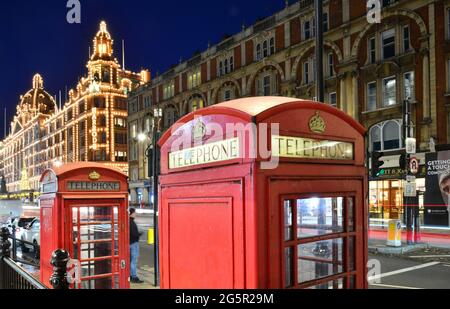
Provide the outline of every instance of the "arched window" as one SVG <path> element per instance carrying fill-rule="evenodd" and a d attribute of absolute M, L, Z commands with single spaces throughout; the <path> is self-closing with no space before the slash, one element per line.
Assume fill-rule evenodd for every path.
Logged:
<path fill-rule="evenodd" d="M 400 149 L 403 147 L 401 140 L 402 140 L 402 120 L 390 120 L 388 121 L 382 122 L 373 126 L 370 131 L 370 151 L 384 151 Z"/>
<path fill-rule="evenodd" d="M 274 38 L 271 38 L 270 41 L 270 55 L 274 54 L 275 52 L 275 43 Z"/>
<path fill-rule="evenodd" d="M 267 57 L 268 55 L 268 42 L 266 41 L 264 41 L 263 46 L 263 57 Z"/>
<path fill-rule="evenodd" d="M 195 97 L 191 100 L 190 105 L 191 111 L 195 111 L 203 108 L 204 106 L 204 100 L 200 97 Z"/>
<path fill-rule="evenodd" d="M 228 65 L 228 59 L 225 59 L 225 65 L 224 63 L 225 69 L 225 74 L 228 74 L 229 73 L 228 68 L 229 70 Z"/>
<path fill-rule="evenodd" d="M 230 68 L 230 72 L 234 71 L 234 57 L 230 57 L 230 64 L 229 62 Z"/>

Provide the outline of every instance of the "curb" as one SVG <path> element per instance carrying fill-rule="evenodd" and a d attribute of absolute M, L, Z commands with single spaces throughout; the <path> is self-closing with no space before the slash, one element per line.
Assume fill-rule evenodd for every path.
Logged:
<path fill-rule="evenodd" d="M 369 246 L 368 251 L 370 253 L 377 253 L 384 254 L 399 255 L 416 250 L 423 249 L 428 249 L 432 247 L 428 244 L 418 244 L 414 245 L 408 245 L 400 247 L 392 247 L 378 246 L 380 247 L 374 246 Z"/>

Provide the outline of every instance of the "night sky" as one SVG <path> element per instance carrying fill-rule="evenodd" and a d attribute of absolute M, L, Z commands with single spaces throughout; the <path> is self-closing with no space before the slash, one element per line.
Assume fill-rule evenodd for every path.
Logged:
<path fill-rule="evenodd" d="M 178 64 L 180 57 L 187 60 L 198 50 L 205 51 L 210 40 L 213 45 L 220 41 L 225 34 L 234 34 L 240 31 L 242 24 L 251 25 L 259 18 L 269 16 L 284 8 L 285 0 L 202 0 L 180 1 L 120 0 L 81 0 L 81 24 L 69 24 L 66 19 L 68 9 L 66 0 L 21 0 L 19 1 L 0 1 L 0 66 L 1 70 L 0 85 L 0 137 L 3 137 L 3 113 L 5 106 L 8 110 L 8 128 L 19 102 L 19 97 L 31 88 L 33 75 L 38 72 L 43 76 L 45 89 L 53 95 L 57 95 L 60 89 L 64 92 L 65 87 L 74 88 L 79 78 L 85 75 L 89 49 L 102 19 L 107 22 L 109 31 L 114 39 L 114 50 L 116 58 L 121 62 L 121 41 L 125 38 L 126 68 L 137 72 L 144 68 L 149 68 L 154 76 L 158 70 L 161 74 L 173 64 Z"/>

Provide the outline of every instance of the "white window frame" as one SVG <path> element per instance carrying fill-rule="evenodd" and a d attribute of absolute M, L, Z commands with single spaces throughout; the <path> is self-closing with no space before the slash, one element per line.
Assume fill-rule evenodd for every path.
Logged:
<path fill-rule="evenodd" d="M 377 110 L 377 83 L 378 82 L 375 81 L 367 83 L 366 90 L 366 110 L 368 111 L 372 111 Z M 371 109 L 369 103 L 371 98 L 373 98 L 373 96 L 375 100 L 375 104 L 373 109 Z M 371 85 L 375 85 L 375 92 L 372 96 L 370 93 L 370 87 Z"/>
<path fill-rule="evenodd" d="M 328 56 L 328 75 L 329 77 L 333 77 L 334 75 L 334 55 L 333 53 L 329 53 Z"/>
<path fill-rule="evenodd" d="M 310 83 L 309 76 L 309 61 L 307 61 L 303 63 L 303 83 L 307 85 L 308 84 Z"/>
<path fill-rule="evenodd" d="M 262 76 L 262 92 L 263 96 L 270 96 L 272 93 L 271 85 L 272 83 L 272 78 L 271 74 L 267 74 Z M 266 79 L 268 79 L 268 86 L 266 83 Z M 266 95 L 266 91 L 268 88 L 268 92 Z"/>
<path fill-rule="evenodd" d="M 378 129 L 380 130 L 380 142 L 381 146 L 379 151 L 393 151 L 403 149 L 404 147 L 402 139 L 403 139 L 402 124 L 402 120 L 400 119 L 392 119 L 394 120 L 389 120 L 381 122 L 377 124 L 376 124 L 370 128 L 368 136 L 369 136 L 369 151 L 372 152 L 374 151 L 373 147 L 372 134 L 373 130 Z M 399 129 L 399 148 L 385 150 L 384 143 L 385 145 L 384 132 L 384 127 L 391 122 L 395 122 L 398 125 Z"/>
<path fill-rule="evenodd" d="M 256 46 L 256 60 L 258 61 L 262 59 L 262 47 L 261 43 L 258 43 Z"/>
<path fill-rule="evenodd" d="M 390 107 L 394 106 L 398 104 L 397 99 L 397 77 L 394 75 L 382 79 L 382 94 L 383 92 L 382 101 L 382 107 Z M 386 95 L 388 93 L 385 88 L 385 81 L 388 80 L 393 80 L 391 79 L 395 80 L 394 94 L 394 98 L 396 103 L 391 105 L 387 104 L 385 99 L 387 98 Z"/>
<path fill-rule="evenodd" d="M 311 34 L 311 21 L 309 20 L 307 20 L 303 22 L 303 39 L 306 40 L 310 39 L 312 37 Z M 308 24 L 308 28 L 306 28 L 306 24 Z M 308 33 L 308 36 L 305 34 Z"/>

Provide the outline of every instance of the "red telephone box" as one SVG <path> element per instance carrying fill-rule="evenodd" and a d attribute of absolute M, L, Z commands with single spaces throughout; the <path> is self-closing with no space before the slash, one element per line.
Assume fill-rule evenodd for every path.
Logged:
<path fill-rule="evenodd" d="M 129 288 L 129 245 L 127 176 L 121 172 L 101 164 L 91 163 L 74 163 L 65 165 L 60 168 L 46 170 L 41 177 L 41 196 L 40 200 L 41 214 L 41 267 L 40 272 L 42 281 L 50 287 L 49 280 L 53 270 L 50 261 L 52 252 L 57 249 L 64 249 L 70 253 L 70 257 L 75 263 L 79 281 L 73 284 L 73 288 L 80 289 L 122 289 Z"/>
<path fill-rule="evenodd" d="M 160 216 L 160 243 L 161 287 L 173 289 L 184 288 L 250 289 L 282 288 L 366 288 L 368 212 L 365 201 L 367 185 L 365 162 L 364 128 L 345 113 L 327 104 L 282 97 L 257 97 L 236 100 L 216 105 L 191 113 L 180 120 L 161 139 Z"/>

